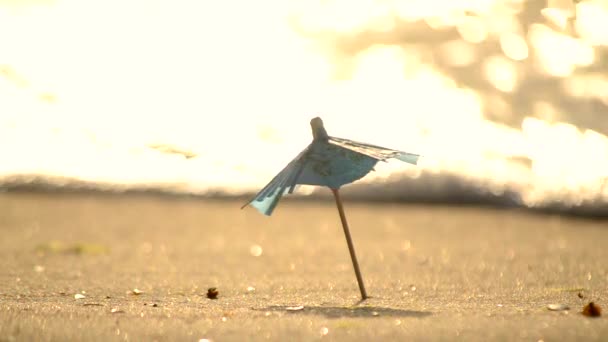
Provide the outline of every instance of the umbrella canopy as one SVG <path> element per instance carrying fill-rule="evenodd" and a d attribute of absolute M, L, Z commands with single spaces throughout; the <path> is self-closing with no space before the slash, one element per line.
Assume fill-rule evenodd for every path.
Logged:
<path fill-rule="evenodd" d="M 324 127 L 321 118 L 317 117 L 311 120 L 311 124 L 313 136 L 313 141 L 300 153 L 280 172 L 249 202 L 244 206 L 251 205 L 263 214 L 270 216 L 284 193 L 292 193 L 298 185 L 309 185 L 324 186 L 334 189 L 338 189 L 342 186 L 353 182 L 363 177 L 373 170 L 377 162 L 395 158 L 408 163 L 416 164 L 419 159 L 419 155 L 336 137 L 329 136 Z"/>

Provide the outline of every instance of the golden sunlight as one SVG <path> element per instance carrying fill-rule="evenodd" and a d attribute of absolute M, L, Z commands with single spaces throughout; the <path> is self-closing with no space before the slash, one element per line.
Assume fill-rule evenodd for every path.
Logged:
<path fill-rule="evenodd" d="M 595 65 L 608 36 L 605 26 L 608 10 L 602 1 L 553 1 L 545 8 L 535 8 L 527 1 L 371 1 L 237 1 L 210 2 L 128 1 L 57 0 L 53 1 L 1 1 L 0 7 L 0 176 L 18 174 L 57 175 L 118 184 L 175 184 L 181 191 L 202 192 L 212 189 L 237 192 L 256 188 L 279 170 L 310 141 L 309 118 L 322 115 L 330 134 L 424 154 L 420 168 L 405 175 L 418 176 L 421 172 L 455 174 L 484 183 L 499 192 L 507 186 L 522 190 L 531 206 L 559 193 L 598 195 L 593 189 L 608 176 L 606 161 L 606 138 L 593 111 L 578 115 L 575 104 L 562 108 L 560 100 L 599 99 L 607 103 L 604 84 L 608 82 L 602 72 L 581 74 L 581 69 Z M 384 179 L 398 167 L 391 164 L 379 166 L 375 177 Z"/>

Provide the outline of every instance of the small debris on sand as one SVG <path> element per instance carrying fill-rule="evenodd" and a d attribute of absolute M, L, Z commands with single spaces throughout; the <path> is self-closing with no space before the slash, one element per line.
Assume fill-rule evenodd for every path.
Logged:
<path fill-rule="evenodd" d="M 210 288 L 209 288 L 206 295 L 208 299 L 217 299 L 218 295 L 219 295 L 219 291 L 214 287 Z"/>
<path fill-rule="evenodd" d="M 108 254 L 109 250 L 107 246 L 95 243 L 82 242 L 70 243 L 54 240 L 36 246 L 35 250 L 37 254 L 42 255 L 62 254 L 85 255 L 95 255 Z"/>
<path fill-rule="evenodd" d="M 547 307 L 548 310 L 553 311 L 563 311 L 568 310 L 570 309 L 568 305 L 564 304 L 548 304 Z"/>
<path fill-rule="evenodd" d="M 585 316 L 590 317 L 600 317 L 601 315 L 601 307 L 597 305 L 593 302 L 590 302 L 590 303 L 586 305 L 581 313 Z"/>
<path fill-rule="evenodd" d="M 143 294 L 144 292 L 136 288 L 135 289 L 131 290 L 133 291 L 127 292 L 133 295 L 137 295 L 136 296 Z"/>
<path fill-rule="evenodd" d="M 97 303 L 84 303 L 83 306 L 103 306 L 103 304 Z"/>
<path fill-rule="evenodd" d="M 296 306 L 286 307 L 285 310 L 288 311 L 300 311 L 304 309 L 304 306 L 300 305 L 301 306 Z"/>

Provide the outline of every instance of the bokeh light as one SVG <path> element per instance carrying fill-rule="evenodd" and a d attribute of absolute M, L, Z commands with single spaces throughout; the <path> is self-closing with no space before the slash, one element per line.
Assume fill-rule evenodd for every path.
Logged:
<path fill-rule="evenodd" d="M 282 1 L 277 0 L 205 2 L 56 0 L 52 1 L 4 1 L 0 1 L 0 176 L 27 175 L 50 175 L 110 184 L 132 185 L 171 184 L 176 191 L 201 192 L 216 190 L 231 192 L 253 191 L 264 184 L 310 141 L 309 118 L 322 115 L 330 134 L 424 154 L 420 168 L 404 170 L 401 165 L 385 164 L 364 181 L 389 182 L 388 176 L 400 170 L 405 180 L 423 175 L 456 175 L 498 194 L 508 190 L 518 192 L 526 205 L 537 206 L 554 201 L 576 205 L 589 201 L 608 201 L 608 98 L 606 73 L 608 4 L 604 1 L 452 1 L 448 0 Z M 195 158 L 169 151 L 190 151 Z"/>

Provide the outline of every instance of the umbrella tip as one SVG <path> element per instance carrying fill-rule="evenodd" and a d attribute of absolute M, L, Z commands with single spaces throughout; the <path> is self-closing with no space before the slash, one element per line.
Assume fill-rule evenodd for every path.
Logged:
<path fill-rule="evenodd" d="M 322 139 L 327 139 L 328 135 L 324 127 L 322 119 L 320 117 L 316 117 L 312 119 L 311 118 L 310 124 L 312 129 L 313 137 L 315 140 Z"/>
<path fill-rule="evenodd" d="M 311 125 L 313 125 L 315 123 L 320 123 L 322 126 L 323 122 L 322 124 L 322 119 L 319 117 L 313 117 L 315 118 L 311 119 Z"/>

